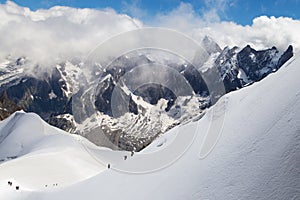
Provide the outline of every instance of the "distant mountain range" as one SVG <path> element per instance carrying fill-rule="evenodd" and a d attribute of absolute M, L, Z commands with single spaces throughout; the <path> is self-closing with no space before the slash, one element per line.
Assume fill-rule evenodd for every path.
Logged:
<path fill-rule="evenodd" d="M 206 36 L 203 40 L 203 44 L 209 56 L 200 70 L 183 59 L 181 61 L 170 59 L 162 53 L 144 52 L 133 53 L 119 57 L 106 69 L 101 69 L 91 72 L 98 78 L 98 82 L 92 87 L 90 92 L 86 91 L 80 84 L 85 82 L 89 85 L 88 80 L 82 71 L 83 63 L 67 61 L 56 65 L 41 73 L 42 69 L 38 66 L 30 67 L 32 71 L 27 71 L 28 65 L 28 59 L 24 57 L 16 59 L 9 59 L 4 63 L 0 64 L 0 120 L 4 119 L 17 110 L 23 109 L 24 111 L 36 113 L 49 123 L 68 132 L 82 135 L 97 145 L 105 146 L 115 149 L 123 149 L 133 151 L 139 151 L 152 142 L 156 137 L 177 125 L 197 120 L 202 117 L 206 109 L 216 102 L 219 96 L 210 91 L 203 77 L 211 77 L 211 81 L 218 81 L 223 83 L 226 94 L 261 80 L 271 73 L 275 72 L 293 56 L 293 47 L 289 46 L 286 51 L 281 52 L 275 47 L 268 49 L 257 51 L 249 46 L 243 48 L 235 47 L 231 48 L 227 47 L 222 50 L 212 39 Z M 137 67 L 146 64 L 159 64 L 166 65 L 185 78 L 186 82 L 190 85 L 192 91 L 182 91 L 181 95 L 175 95 L 174 90 L 180 91 L 180 84 L 176 85 L 171 89 L 160 84 L 148 83 L 136 88 L 131 88 L 130 82 L 122 79 L 125 75 Z M 178 82 L 177 77 L 170 73 L 165 73 L 165 79 L 169 82 Z M 116 90 L 120 106 L 111 101 Z M 216 80 L 211 74 L 216 71 L 220 72 L 220 80 Z M 129 102 L 123 106 L 122 102 Z"/>

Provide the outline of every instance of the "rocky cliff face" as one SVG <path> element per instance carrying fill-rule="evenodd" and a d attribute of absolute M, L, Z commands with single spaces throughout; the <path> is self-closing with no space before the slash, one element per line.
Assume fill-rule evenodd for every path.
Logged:
<path fill-rule="evenodd" d="M 290 45 L 285 52 L 279 52 L 275 46 L 269 49 L 258 51 L 252 48 L 248 45 L 240 51 L 238 47 L 234 47 L 231 49 L 227 47 L 222 51 L 215 61 L 215 65 L 220 72 L 227 92 L 233 91 L 237 89 L 241 88 L 249 84 L 259 81 L 265 77 L 269 74 L 276 71 L 287 61 L 293 56 L 293 49 Z"/>
<path fill-rule="evenodd" d="M 2 120 L 8 117 L 13 113 L 17 111 L 22 109 L 21 107 L 16 104 L 16 103 L 9 99 L 6 92 L 4 91 L 0 97 L 0 120 Z"/>
<path fill-rule="evenodd" d="M 146 53 L 141 53 L 121 56 L 117 59 L 105 70 L 97 72 L 98 82 L 94 91 L 92 100 L 83 96 L 84 92 L 78 84 L 78 80 L 85 80 L 81 72 L 81 64 L 68 62 L 62 63 L 37 76 L 26 73 L 26 58 L 13 59 L 1 64 L 0 73 L 0 116 L 1 120 L 17 110 L 22 109 L 28 112 L 34 112 L 38 114 L 49 123 L 69 132 L 81 134 L 96 144 L 107 146 L 111 148 L 138 151 L 142 149 L 151 142 L 154 138 L 175 126 L 193 120 L 199 119 L 204 113 L 206 108 L 212 105 L 219 97 L 209 91 L 203 76 L 210 77 L 213 71 L 218 71 L 221 78 L 213 81 L 223 82 L 226 92 L 239 89 L 262 79 L 271 73 L 276 71 L 293 56 L 293 49 L 290 45 L 285 52 L 280 52 L 274 47 L 264 50 L 257 51 L 248 45 L 241 49 L 237 47 L 220 49 L 220 47 L 206 36 L 202 42 L 210 57 L 205 64 L 205 70 L 200 71 L 185 61 L 178 62 L 161 55 L 154 56 Z M 131 88 L 129 83 L 123 80 L 124 75 L 137 67 L 146 64 L 163 64 L 175 70 L 177 74 L 181 74 L 191 88 L 191 91 L 180 91 L 180 84 L 176 85 L 171 89 L 163 85 L 154 83 L 148 83 L 136 88 Z M 86 115 L 82 115 L 79 120 L 74 119 L 72 107 L 74 95 L 81 96 L 80 101 L 86 101 L 85 104 L 89 104 L 96 110 Z M 114 114 L 111 99 L 115 89 L 119 90 L 118 97 L 120 102 L 128 102 L 128 108 L 124 109 L 120 104 L 118 114 Z M 164 77 L 169 82 L 175 83 L 179 80 L 174 74 L 166 73 Z M 82 107 L 82 113 L 87 112 Z M 75 114 L 81 116 L 81 111 Z M 179 91 L 177 95 L 173 91 Z M 39 70 L 37 65 L 36 70 Z"/>

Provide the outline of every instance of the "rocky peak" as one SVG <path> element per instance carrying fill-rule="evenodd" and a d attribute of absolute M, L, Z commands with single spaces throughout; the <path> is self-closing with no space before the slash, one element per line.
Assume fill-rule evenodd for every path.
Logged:
<path fill-rule="evenodd" d="M 274 46 L 268 49 L 258 51 L 254 49 L 249 45 L 248 45 L 241 50 L 234 46 L 231 50 L 228 46 L 222 51 L 215 61 L 215 65 L 218 69 L 220 73 L 225 86 L 226 92 L 229 92 L 245 86 L 254 82 L 259 81 L 265 77 L 269 74 L 276 71 L 288 60 L 293 56 L 293 48 L 291 44 L 285 52 L 281 52 Z"/>
<path fill-rule="evenodd" d="M 209 36 L 205 36 L 202 41 L 202 43 L 204 47 L 208 54 L 211 54 L 221 52 L 222 50 L 218 44 L 211 38 Z"/>

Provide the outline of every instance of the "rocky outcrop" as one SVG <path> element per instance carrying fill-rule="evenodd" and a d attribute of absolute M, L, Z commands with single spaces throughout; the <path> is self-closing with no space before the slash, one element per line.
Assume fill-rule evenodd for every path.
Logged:
<path fill-rule="evenodd" d="M 2 120 L 8 117 L 13 113 L 19 110 L 21 110 L 23 109 L 11 100 L 8 97 L 6 92 L 4 91 L 0 97 L 0 120 Z"/>
<path fill-rule="evenodd" d="M 218 68 L 225 86 L 226 92 L 234 91 L 247 85 L 261 80 L 269 74 L 276 71 L 288 60 L 293 56 L 293 49 L 290 45 L 287 50 L 283 53 L 279 52 L 277 48 L 273 47 L 269 49 L 257 51 L 248 45 L 240 51 L 238 47 L 234 47 L 231 49 L 227 47 L 223 50 L 215 61 L 215 67 Z"/>

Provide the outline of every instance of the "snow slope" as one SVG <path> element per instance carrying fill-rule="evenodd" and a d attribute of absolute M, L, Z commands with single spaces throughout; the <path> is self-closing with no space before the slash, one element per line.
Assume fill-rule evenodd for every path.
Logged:
<path fill-rule="evenodd" d="M 6 186 L 8 181 L 12 181 L 14 185 L 18 184 L 22 189 L 30 191 L 43 189 L 50 187 L 57 183 L 61 186 L 80 181 L 96 174 L 105 167 L 94 160 L 86 151 L 78 140 L 84 140 L 76 135 L 71 135 L 49 125 L 40 119 L 38 115 L 31 113 L 17 112 L 0 124 L 1 136 L 4 135 L 6 137 L 0 137 L 0 159 L 2 163 L 0 161 L 0 188 L 2 188 L 0 192 L 0 200 L 3 193 L 4 184 Z"/>
<path fill-rule="evenodd" d="M 4 155 L 16 155 L 21 157 L 0 164 L 0 199 L 102 199 L 170 199 L 174 200 L 207 199 L 300 199 L 300 103 L 300 60 L 298 56 L 284 65 L 280 70 L 261 81 L 241 90 L 227 94 L 198 121 L 177 127 L 160 137 L 144 150 L 131 156 L 129 152 L 118 152 L 101 149 L 92 145 L 79 136 L 68 135 L 49 126 L 32 114 L 25 114 L 12 125 L 15 115 L 0 124 L 0 133 L 9 133 L 0 143 L 0 148 L 3 144 L 12 149 Z M 217 108 L 226 108 L 225 116 L 221 136 L 212 152 L 206 157 L 200 157 L 202 143 L 208 131 L 214 127 L 209 127 L 212 119 L 212 111 Z M 21 186 L 18 192 L 6 184 L 7 180 L 15 181 Z M 46 188 L 42 186 L 47 183 L 63 183 L 54 188 Z M 35 127 L 28 125 L 30 121 L 35 121 L 41 128 L 35 130 Z M 14 136 L 22 145 L 15 144 Z M 111 163 L 111 169 L 106 169 L 107 163 Z M 124 155 L 129 156 L 125 161 Z"/>

